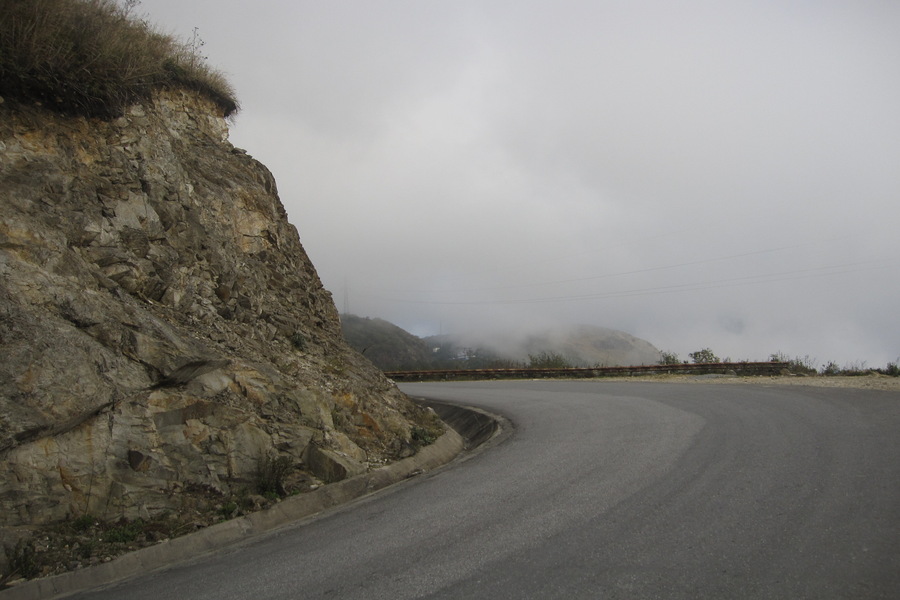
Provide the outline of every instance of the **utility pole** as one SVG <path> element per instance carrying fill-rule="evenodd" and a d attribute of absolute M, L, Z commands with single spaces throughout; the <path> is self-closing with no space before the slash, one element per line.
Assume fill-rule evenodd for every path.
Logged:
<path fill-rule="evenodd" d="M 349 290 L 347 282 L 347 278 L 345 276 L 344 287 L 343 308 L 343 312 L 346 316 L 350 311 L 349 302 Z"/>

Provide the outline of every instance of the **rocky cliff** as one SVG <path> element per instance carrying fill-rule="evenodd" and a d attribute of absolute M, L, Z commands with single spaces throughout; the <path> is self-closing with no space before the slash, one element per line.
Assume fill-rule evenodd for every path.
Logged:
<path fill-rule="evenodd" d="M 69 116 L 0 102 L 0 411 L 0 527 L 40 523 L 86 514 L 108 519 L 144 517 L 184 506 L 193 493 L 226 494 L 251 483 L 264 465 L 278 459 L 291 465 L 286 480 L 336 480 L 413 452 L 416 428 L 435 426 L 429 414 L 412 403 L 363 358 L 345 345 L 332 298 L 323 288 L 279 200 L 273 175 L 261 164 L 227 142 L 227 124 L 216 107 L 195 93 L 167 90 L 112 121 Z"/>

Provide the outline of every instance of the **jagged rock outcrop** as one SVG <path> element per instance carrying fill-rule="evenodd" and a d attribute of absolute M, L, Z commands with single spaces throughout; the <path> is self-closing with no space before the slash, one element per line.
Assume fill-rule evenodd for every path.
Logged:
<path fill-rule="evenodd" d="M 0 526 L 43 523 L 85 513 L 103 518 L 136 517 L 181 507 L 193 491 L 228 493 L 252 480 L 261 460 L 279 455 L 322 479 L 340 478 L 410 453 L 413 427 L 429 424 L 429 415 L 406 398 L 368 362 L 345 345 L 333 301 L 320 282 L 278 198 L 274 178 L 264 166 L 227 142 L 227 124 L 210 103 L 194 93 L 168 90 L 112 121 L 76 118 L 0 102 L 0 404 Z"/>

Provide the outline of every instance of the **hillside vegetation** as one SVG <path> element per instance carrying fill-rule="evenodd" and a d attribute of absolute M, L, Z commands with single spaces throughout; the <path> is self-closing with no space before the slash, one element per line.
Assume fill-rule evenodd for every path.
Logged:
<path fill-rule="evenodd" d="M 148 99 L 154 91 L 167 88 L 193 89 L 212 100 L 226 117 L 239 110 L 233 89 L 222 74 L 208 66 L 199 51 L 202 43 L 198 38 L 186 43 L 156 30 L 147 21 L 132 15 L 133 1 L 121 5 L 113 0 L 4 0 L 0 16 L 0 95 L 4 100 L 27 104 L 36 103 L 66 114 L 106 118 L 120 116 L 127 106 Z"/>
<path fill-rule="evenodd" d="M 425 341 L 389 322 L 378 318 L 372 319 L 349 314 L 341 314 L 341 323 L 343 335 L 348 344 L 362 354 L 383 371 L 423 368 L 423 365 L 431 365 L 431 353 Z"/>

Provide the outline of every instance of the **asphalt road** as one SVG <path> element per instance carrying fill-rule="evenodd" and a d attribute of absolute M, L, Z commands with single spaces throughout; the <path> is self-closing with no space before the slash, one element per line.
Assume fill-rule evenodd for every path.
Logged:
<path fill-rule="evenodd" d="M 515 426 L 511 436 L 466 460 L 315 518 L 220 553 L 77 598 L 180 599 L 255 599 L 570 598 L 900 598 L 900 394 L 846 389 L 576 381 L 403 384 L 406 393 L 474 405 L 507 416 Z"/>

